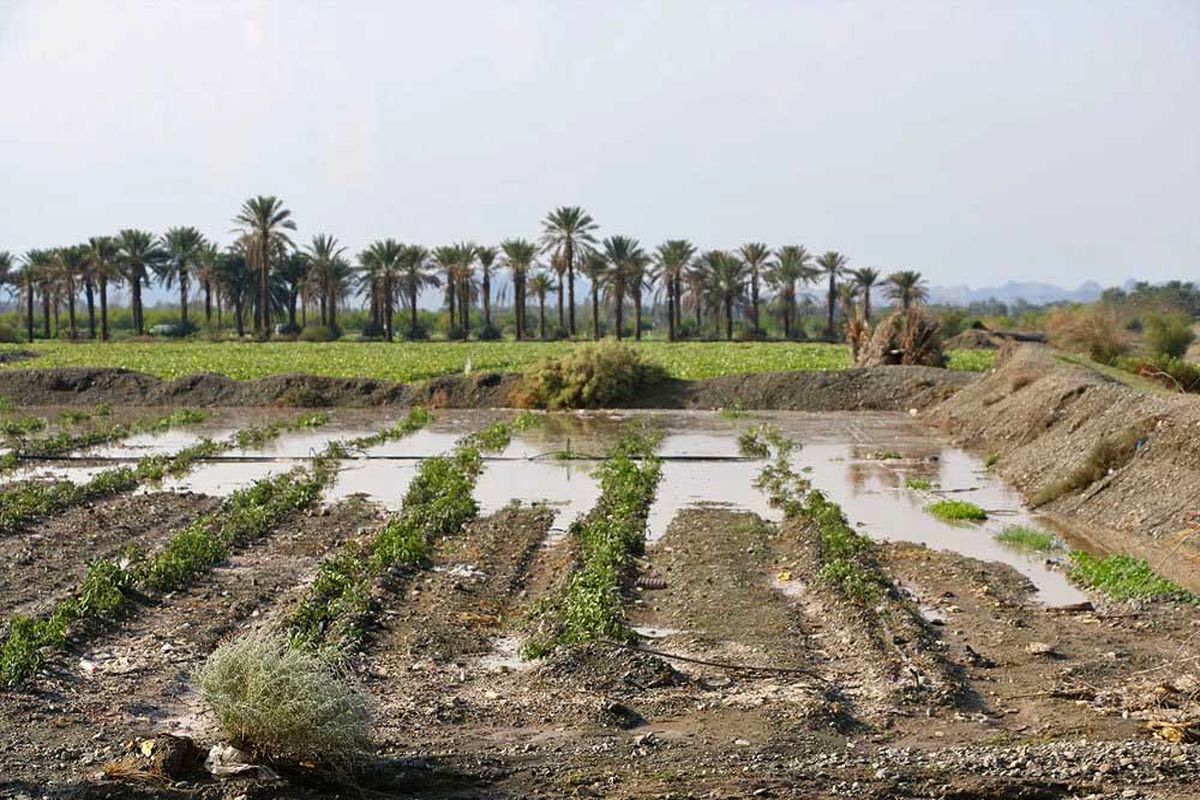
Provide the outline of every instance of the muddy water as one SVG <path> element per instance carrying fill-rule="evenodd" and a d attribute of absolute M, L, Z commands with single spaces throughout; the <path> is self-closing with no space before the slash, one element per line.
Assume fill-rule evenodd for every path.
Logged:
<path fill-rule="evenodd" d="M 489 456 L 474 493 L 483 514 L 493 513 L 512 501 L 548 503 L 556 512 L 548 544 L 553 544 L 600 496 L 593 473 L 599 458 L 618 440 L 624 424 L 635 417 L 662 431 L 663 478 L 648 517 L 648 537 L 652 542 L 660 538 L 675 515 L 685 508 L 710 505 L 751 511 L 773 522 L 781 518 L 753 483 L 764 462 L 740 457 L 736 435 L 758 422 L 769 421 L 801 445 L 793 464 L 845 509 L 850 522 L 875 539 L 912 541 L 982 559 L 1007 563 L 1031 579 L 1044 603 L 1061 604 L 1081 601 L 1084 596 L 1041 556 L 1008 548 L 993 537 L 1011 524 L 1040 525 L 1022 504 L 1019 495 L 988 472 L 978 460 L 949 445 L 940 435 L 902 413 L 760 413 L 732 420 L 710 412 L 595 413 L 544 414 L 541 425 L 516 434 L 504 453 Z M 439 412 L 433 423 L 409 437 L 380 445 L 345 462 L 326 499 L 329 503 L 359 492 L 388 508 L 397 509 L 421 459 L 449 451 L 460 437 L 506 415 L 502 412 Z M 261 447 L 241 451 L 198 465 L 189 475 L 165 481 L 163 488 L 223 496 L 250 481 L 289 470 L 325 447 L 330 441 L 371 433 L 399 417 L 366 412 L 340 415 L 325 428 L 288 433 Z M 205 435 L 226 436 L 249 421 L 234 413 L 192 429 L 135 437 L 105 452 L 171 452 Z M 968 500 L 988 510 L 990 519 L 984 524 L 954 525 L 931 517 L 923 507 L 942 496 Z M 12 477 L 36 475 L 86 479 L 99 468 L 51 462 Z M 905 489 L 908 478 L 921 478 L 939 485 L 932 493 Z M 900 459 L 879 459 L 883 452 L 899 453 Z"/>

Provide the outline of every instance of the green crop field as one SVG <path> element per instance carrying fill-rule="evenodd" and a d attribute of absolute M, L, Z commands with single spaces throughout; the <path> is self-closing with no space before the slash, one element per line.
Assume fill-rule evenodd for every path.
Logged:
<path fill-rule="evenodd" d="M 236 379 L 250 379 L 284 373 L 303 373 L 335 377 L 365 377 L 404 382 L 466 371 L 517 371 L 544 356 L 558 355 L 578 345 L 570 342 L 426 342 L 414 343 L 346 342 L 318 343 L 294 342 L 245 343 L 228 342 L 167 341 L 102 343 L 39 342 L 32 345 L 9 345 L 0 351 L 22 350 L 36 352 L 36 358 L 4 363 L 2 369 L 74 367 L 122 367 L 164 378 L 174 378 L 201 372 L 220 373 Z M 675 378 L 696 379 L 735 374 L 777 371 L 834 371 L 850 367 L 850 355 L 847 346 L 816 343 L 738 342 L 652 342 L 632 343 Z M 982 351 L 952 351 L 951 369 L 983 370 L 990 368 L 993 354 Z"/>

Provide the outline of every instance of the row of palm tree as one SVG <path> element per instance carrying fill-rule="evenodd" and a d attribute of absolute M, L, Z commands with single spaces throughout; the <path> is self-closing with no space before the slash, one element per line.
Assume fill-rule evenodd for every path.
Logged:
<path fill-rule="evenodd" d="M 683 308 L 690 305 L 698 331 L 707 319 L 727 338 L 733 338 L 735 312 L 744 312 L 744 325 L 751 335 L 762 335 L 762 307 L 770 302 L 781 318 L 786 338 L 798 331 L 799 301 L 808 285 L 826 283 L 826 336 L 835 337 L 835 308 L 860 298 L 862 318 L 870 320 L 871 294 L 881 287 L 905 309 L 928 296 L 919 272 L 897 271 L 885 277 L 874 268 L 850 269 L 846 256 L 833 250 L 816 257 L 800 244 L 773 248 L 755 241 L 734 250 L 699 251 L 690 241 L 675 238 L 647 251 L 635 238 L 616 235 L 599 240 L 595 220 L 579 206 L 560 206 L 543 219 L 538 242 L 513 237 L 492 248 L 465 241 L 431 249 L 386 238 L 371 243 L 352 261 L 335 236 L 321 233 L 299 248 L 290 236 L 297 228 L 290 211 L 277 196 L 257 196 L 246 201 L 234 219 L 236 240 L 223 250 L 193 227 L 172 227 L 160 237 L 132 228 L 70 247 L 29 251 L 19 269 L 7 253 L 0 253 L 0 281 L 22 294 L 27 335 L 33 339 L 36 300 L 40 299 L 44 337 L 66 303 L 70 336 L 77 336 L 77 298 L 84 296 L 89 337 L 97 338 L 96 299 L 99 303 L 99 339 L 109 339 L 108 298 L 113 286 L 128 284 L 134 330 L 145 333 L 143 292 L 154 279 L 167 289 L 178 289 L 182 329 L 195 329 L 188 312 L 195 282 L 203 296 L 205 324 L 223 326 L 225 310 L 231 311 L 238 334 L 244 336 L 248 314 L 256 336 L 270 338 L 273 320 L 286 316 L 288 328 L 298 329 L 297 306 L 305 323 L 309 307 L 318 311 L 320 325 L 336 328 L 339 308 L 352 293 L 363 297 L 374 331 L 391 341 L 396 335 L 396 310 L 408 313 L 407 338 L 423 335 L 418 322 L 418 301 L 424 290 L 443 289 L 452 337 L 470 336 L 473 310 L 481 311 L 484 335 L 499 336 L 492 302 L 510 293 L 518 340 L 531 332 L 526 316 L 530 292 L 538 302 L 538 337 L 547 337 L 546 298 L 557 295 L 558 329 L 570 337 L 578 336 L 575 285 L 577 275 L 588 279 L 592 338 L 601 339 L 602 308 L 611 309 L 616 338 L 624 336 L 627 308 L 633 311 L 633 335 L 640 340 L 647 297 L 665 299 L 668 339 L 677 339 L 683 330 Z M 499 268 L 509 273 L 508 288 L 497 294 Z"/>

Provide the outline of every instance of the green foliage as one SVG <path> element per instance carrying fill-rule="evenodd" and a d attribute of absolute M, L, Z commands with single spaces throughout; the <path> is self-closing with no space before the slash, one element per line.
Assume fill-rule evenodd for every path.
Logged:
<path fill-rule="evenodd" d="M 926 479 L 914 478 L 909 478 L 904 482 L 907 489 L 918 491 L 931 491 L 934 485 L 933 482 Z"/>
<path fill-rule="evenodd" d="M 957 500 L 941 500 L 926 506 L 925 510 L 932 515 L 946 521 L 983 521 L 987 519 L 987 513 L 980 507 L 969 502 Z"/>
<path fill-rule="evenodd" d="M 328 326 L 316 325 L 308 325 L 299 333 L 298 340 L 304 342 L 330 342 L 340 338 L 341 332 Z"/>
<path fill-rule="evenodd" d="M 528 658 L 542 657 L 558 646 L 573 646 L 599 640 L 629 640 L 633 635 L 625 620 L 621 588 L 630 573 L 633 558 L 644 552 L 645 517 L 661 477 L 661 462 L 652 455 L 657 442 L 656 438 L 640 433 L 630 433 L 596 471 L 602 494 L 596 507 L 571 529 L 579 544 L 579 565 L 560 594 L 539 609 L 545 629 L 523 642 L 521 656 Z"/>
<path fill-rule="evenodd" d="M 739 453 L 744 456 L 755 458 L 765 458 L 770 456 L 770 447 L 760 428 L 752 428 L 742 432 L 738 438 Z"/>
<path fill-rule="evenodd" d="M 855 531 L 847 522 L 839 506 L 831 502 L 820 491 L 809 491 L 805 499 L 802 513 L 817 528 L 820 569 L 818 575 L 840 594 L 855 603 L 868 604 L 877 601 L 886 591 L 888 582 L 874 562 L 872 554 L 873 546 L 871 540 Z"/>
<path fill-rule="evenodd" d="M 1145 320 L 1145 343 L 1150 355 L 1178 359 L 1183 357 L 1196 337 L 1192 329 L 1192 320 L 1188 315 L 1152 315 Z"/>
<path fill-rule="evenodd" d="M 1071 564 L 1069 574 L 1072 580 L 1086 587 L 1098 590 L 1115 600 L 1143 599 L 1174 599 L 1194 603 L 1200 599 L 1168 580 L 1156 574 L 1145 560 L 1126 555 L 1113 555 L 1102 558 L 1080 551 L 1073 551 L 1070 556 Z"/>
<path fill-rule="evenodd" d="M 629 399 L 647 384 L 665 377 L 665 371 L 649 362 L 641 352 L 629 346 L 615 343 L 605 343 L 597 345 L 584 345 L 563 356 L 545 359 L 524 371 L 520 388 L 513 394 L 516 405 L 551 409 L 602 408 Z"/>
<path fill-rule="evenodd" d="M 44 430 L 48 423 L 43 417 L 23 417 L 0 422 L 0 433 L 12 437 L 21 437 Z"/>
<path fill-rule="evenodd" d="M 369 611 L 372 582 L 390 571 L 415 568 L 428 557 L 433 540 L 459 530 L 477 515 L 478 507 L 471 494 L 482 465 L 476 442 L 482 437 L 497 445 L 512 434 L 502 422 L 497 426 L 465 438 L 450 455 L 423 459 L 397 513 L 366 543 L 353 541 L 322 563 L 312 587 L 288 618 L 289 637 L 295 646 L 332 649 L 344 653 L 362 639 Z M 414 430 L 430 418 L 427 411 L 414 409 L 406 425 L 400 424 L 389 430 Z"/>
<path fill-rule="evenodd" d="M 512 436 L 512 428 L 507 422 L 498 422 L 472 434 L 469 441 L 475 446 L 484 451 L 497 452 L 503 451 L 510 444 Z"/>
<path fill-rule="evenodd" d="M 539 426 L 543 423 L 543 417 L 530 411 L 526 410 L 518 413 L 511 423 L 511 428 L 513 432 L 524 432 Z"/>
<path fill-rule="evenodd" d="M 1155 381 L 1167 388 L 1188 393 L 1200 393 L 1200 366 L 1175 357 L 1161 355 L 1148 357 L 1124 358 L 1118 362 L 1121 369 Z"/>
<path fill-rule="evenodd" d="M 969 349 L 965 350 L 954 350 L 948 351 L 947 369 L 956 371 L 985 372 L 994 368 L 996 360 L 996 351 L 988 349 Z"/>
<path fill-rule="evenodd" d="M 1058 540 L 1054 535 L 1037 529 L 1017 525 L 1006 528 L 995 536 L 997 540 L 1018 549 L 1036 552 L 1049 552 L 1058 548 Z"/>
<path fill-rule="evenodd" d="M 902 454 L 896 451 L 882 451 L 874 454 L 874 458 L 881 460 L 899 460 L 903 459 Z"/>
<path fill-rule="evenodd" d="M 240 638 L 216 648 L 195 677 L 203 699 L 231 743 L 264 761 L 289 764 L 312 763 L 343 773 L 369 754 L 368 712 L 364 695 L 344 674 L 318 654 L 294 647 L 282 636 L 261 635 Z"/>

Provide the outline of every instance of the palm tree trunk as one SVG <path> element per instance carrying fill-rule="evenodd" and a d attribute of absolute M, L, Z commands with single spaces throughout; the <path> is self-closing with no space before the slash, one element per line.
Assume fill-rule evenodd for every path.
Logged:
<path fill-rule="evenodd" d="M 725 301 L 726 339 L 731 341 L 732 337 L 733 318 L 732 311 L 732 297 L 727 296 Z"/>
<path fill-rule="evenodd" d="M 676 335 L 674 297 L 674 278 L 668 276 L 666 290 L 668 305 L 667 309 L 668 319 L 668 341 L 675 341 Z"/>
<path fill-rule="evenodd" d="M 101 275 L 99 282 L 101 333 L 101 341 L 109 341 L 108 309 L 107 296 L 107 277 Z"/>
<path fill-rule="evenodd" d="M 540 339 L 545 340 L 546 338 L 545 315 L 545 294 L 539 294 L 539 323 Z"/>
<path fill-rule="evenodd" d="M 417 287 L 414 281 L 409 287 L 410 313 L 410 323 L 409 338 L 415 337 L 417 326 Z"/>
<path fill-rule="evenodd" d="M 598 281 L 593 281 L 591 290 L 592 300 L 592 307 L 593 339 L 598 342 L 601 338 L 600 333 L 599 320 L 600 312 L 598 294 Z"/>
<path fill-rule="evenodd" d="M 331 285 L 326 302 L 326 308 L 328 316 L 328 324 L 331 329 L 337 329 L 336 315 L 337 311 L 337 299 L 336 294 Z"/>
<path fill-rule="evenodd" d="M 187 303 L 189 284 L 189 280 L 186 269 L 181 267 L 179 277 L 180 297 L 181 319 L 181 326 L 186 330 L 188 321 L 188 312 Z"/>
<path fill-rule="evenodd" d="M 27 338 L 31 344 L 34 340 L 34 286 L 31 280 L 26 288 L 26 320 Z"/>
<path fill-rule="evenodd" d="M 245 332 L 244 327 L 244 300 L 237 300 L 235 303 L 235 325 L 238 338 L 243 338 Z"/>
<path fill-rule="evenodd" d="M 469 295 L 470 289 L 468 281 L 464 278 L 460 283 L 460 314 L 462 321 L 462 326 L 464 333 L 464 338 L 469 338 L 470 322 L 470 306 Z"/>
<path fill-rule="evenodd" d="M 265 341 L 270 338 L 269 286 L 269 254 L 267 237 L 263 236 L 260 245 L 262 258 L 260 268 L 261 269 L 259 299 L 260 311 L 262 322 L 262 337 Z"/>
<path fill-rule="evenodd" d="M 144 328 L 142 314 L 141 281 L 136 275 L 134 279 L 131 283 L 131 301 L 133 308 L 134 321 L 136 333 L 140 336 L 144 335 Z"/>
<path fill-rule="evenodd" d="M 557 293 L 558 325 L 561 330 L 567 330 L 567 324 L 565 312 L 565 298 L 564 285 L 565 271 L 559 274 L 559 280 Z"/>
<path fill-rule="evenodd" d="M 757 268 L 751 273 L 751 297 L 753 324 L 756 333 L 760 327 L 759 302 L 759 285 Z"/>
<path fill-rule="evenodd" d="M 702 320 L 702 300 L 697 299 L 695 307 L 695 318 L 696 328 L 695 335 L 699 338 L 702 334 L 702 329 L 703 325 Z"/>
<path fill-rule="evenodd" d="M 572 239 L 567 239 L 564 250 L 564 255 L 567 262 L 568 288 L 569 294 L 569 334 L 573 339 L 576 333 L 575 303 L 574 282 L 574 249 Z"/>
<path fill-rule="evenodd" d="M 519 273 L 514 280 L 514 298 L 515 306 L 514 310 L 516 318 L 516 334 L 517 340 L 523 340 L 525 332 L 525 317 L 526 311 L 525 280 L 524 273 Z"/>
<path fill-rule="evenodd" d="M 615 296 L 615 318 L 616 338 L 619 342 L 622 338 L 623 310 L 623 293 L 619 292 Z"/>
<path fill-rule="evenodd" d="M 488 270 L 484 269 L 482 277 L 482 283 L 481 287 L 482 293 L 483 310 L 485 327 L 491 327 L 490 290 L 490 278 Z"/>
<path fill-rule="evenodd" d="M 640 291 L 634 293 L 633 298 L 635 314 L 635 340 L 640 341 L 641 337 L 642 300 Z"/>
<path fill-rule="evenodd" d="M 452 330 L 456 325 L 456 289 L 453 276 L 448 276 L 447 289 L 447 294 L 449 311 L 450 327 Z"/>
<path fill-rule="evenodd" d="M 206 327 L 211 328 L 212 322 L 212 310 L 211 281 L 205 278 L 202 283 L 205 299 L 205 321 Z"/>
<path fill-rule="evenodd" d="M 834 313 L 836 289 L 836 277 L 835 273 L 831 272 L 829 278 L 829 289 L 827 301 L 827 338 L 832 341 L 834 336 Z"/>
<path fill-rule="evenodd" d="M 85 294 L 88 318 L 89 338 L 93 340 L 96 338 L 95 311 L 95 306 L 94 289 L 92 280 L 90 278 L 85 281 Z"/>

